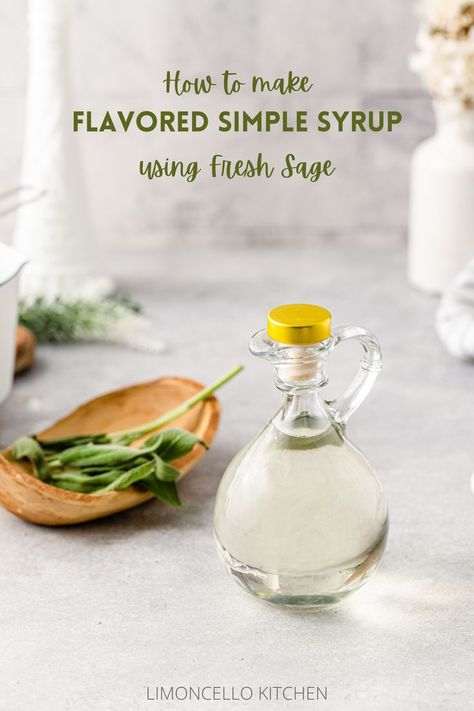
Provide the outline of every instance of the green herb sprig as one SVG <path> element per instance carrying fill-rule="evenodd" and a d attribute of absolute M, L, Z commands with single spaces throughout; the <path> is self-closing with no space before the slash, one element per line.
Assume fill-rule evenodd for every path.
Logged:
<path fill-rule="evenodd" d="M 172 463 L 187 454 L 197 445 L 207 448 L 206 443 L 194 434 L 179 428 L 161 429 L 188 411 L 198 403 L 205 400 L 242 370 L 242 366 L 238 366 L 209 386 L 159 418 L 134 429 L 107 433 L 72 436 L 44 441 L 37 435 L 19 437 L 12 446 L 10 454 L 15 461 L 27 460 L 40 480 L 60 488 L 82 493 L 97 494 L 123 490 L 133 486 L 148 490 L 158 499 L 171 506 L 180 507 L 181 503 L 176 485 L 180 472 Z M 152 435 L 138 447 L 130 447 L 133 443 L 158 429 L 162 430 Z"/>
<path fill-rule="evenodd" d="M 132 301 L 125 294 L 118 294 L 111 298 L 106 298 L 94 300 L 83 298 L 68 300 L 58 297 L 50 301 L 41 296 L 32 302 L 20 301 L 19 310 L 19 323 L 28 328 L 33 332 L 39 343 L 68 343 L 98 339 L 113 332 L 114 327 L 122 321 L 138 315 L 141 311 L 140 306 Z"/>

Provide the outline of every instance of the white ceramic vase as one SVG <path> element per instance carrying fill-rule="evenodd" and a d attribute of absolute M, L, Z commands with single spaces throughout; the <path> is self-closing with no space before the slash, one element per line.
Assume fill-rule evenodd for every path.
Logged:
<path fill-rule="evenodd" d="M 81 167 L 77 150 L 77 136 L 72 133 L 72 118 L 69 94 L 67 27 L 68 21 L 67 13 L 69 2 L 65 0 L 29 0 L 29 66 L 26 111 L 26 124 L 21 182 L 23 186 L 34 189 L 42 197 L 19 208 L 14 240 L 15 246 L 28 257 L 29 262 L 22 275 L 21 292 L 23 297 L 32 298 L 39 296 L 50 298 L 61 296 L 67 299 L 82 296 L 93 298 L 105 295 L 112 290 L 112 282 L 98 274 L 97 265 L 101 263 L 87 208 Z"/>
<path fill-rule="evenodd" d="M 474 110 L 451 109 L 448 105 L 436 104 L 437 129 L 435 135 L 420 144 L 413 155 L 411 171 L 411 196 L 409 230 L 408 276 L 412 285 L 428 293 L 438 294 L 445 290 L 454 278 L 474 255 Z"/>

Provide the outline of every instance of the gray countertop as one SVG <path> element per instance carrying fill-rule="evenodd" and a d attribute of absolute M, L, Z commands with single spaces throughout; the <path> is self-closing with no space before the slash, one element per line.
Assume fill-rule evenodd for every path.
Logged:
<path fill-rule="evenodd" d="M 473 367 L 448 357 L 432 329 L 436 301 L 409 289 L 404 279 L 404 250 L 330 242 L 310 248 L 249 249 L 239 252 L 186 249 L 115 255 L 109 264 L 122 285 L 142 302 L 168 345 L 166 354 L 153 355 L 104 344 L 39 348 L 37 367 L 17 380 L 10 399 L 0 408 L 0 437 L 4 445 L 23 432 L 37 430 L 88 397 L 119 386 L 167 374 L 182 374 L 207 382 L 242 361 L 248 368 L 220 392 L 224 415 L 214 448 L 180 485 L 186 511 L 169 510 L 154 502 L 102 521 L 65 529 L 42 528 L 27 524 L 1 509 L 0 652 L 0 711 L 130 711 L 136 709 L 302 709 L 316 707 L 354 711 L 468 709 L 473 699 L 473 561 L 474 501 L 468 484 L 474 465 Z M 292 301 L 310 301 L 328 306 L 336 323 L 355 322 L 374 330 L 382 342 L 386 366 L 369 399 L 353 417 L 348 432 L 376 466 L 385 487 L 391 514 L 389 544 L 380 568 L 367 586 L 338 608 L 318 613 L 294 613 L 264 605 L 244 593 L 227 577 L 215 552 L 211 526 L 213 499 L 219 479 L 234 452 L 268 419 L 278 402 L 270 368 L 247 354 L 247 337 L 263 326 L 269 306 Z M 327 687 L 328 701 L 156 702 L 146 699 L 146 686 L 207 685 L 232 687 L 278 685 Z M 348 346 L 334 364 L 334 388 L 347 379 L 358 355 Z"/>

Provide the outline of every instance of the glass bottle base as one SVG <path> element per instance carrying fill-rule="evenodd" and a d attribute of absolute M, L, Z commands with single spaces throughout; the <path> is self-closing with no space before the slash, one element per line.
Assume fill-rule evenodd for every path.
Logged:
<path fill-rule="evenodd" d="M 386 531 L 371 551 L 366 554 L 363 559 L 347 563 L 341 568 L 330 568 L 320 571 L 289 575 L 271 573 L 249 566 L 233 557 L 220 543 L 216 537 L 216 544 L 227 571 L 246 591 L 264 602 L 297 609 L 314 609 L 334 606 L 362 586 L 375 570 L 382 556 L 386 541 Z"/>

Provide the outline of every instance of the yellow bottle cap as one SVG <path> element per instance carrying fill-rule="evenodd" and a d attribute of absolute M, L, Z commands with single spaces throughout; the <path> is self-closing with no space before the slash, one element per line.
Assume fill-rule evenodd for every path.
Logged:
<path fill-rule="evenodd" d="M 289 304 L 274 308 L 268 313 L 267 322 L 267 329 L 269 337 L 273 340 L 285 344 L 303 346 L 318 343 L 330 337 L 331 333 L 331 315 L 328 310 L 320 306 L 308 304 Z"/>

